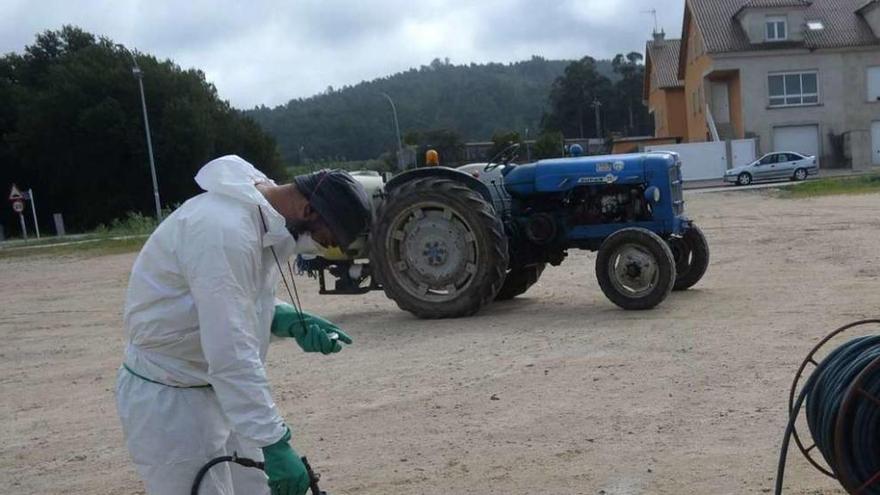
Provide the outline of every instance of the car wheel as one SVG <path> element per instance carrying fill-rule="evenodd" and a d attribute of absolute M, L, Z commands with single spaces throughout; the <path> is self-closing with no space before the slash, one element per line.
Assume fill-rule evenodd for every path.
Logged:
<path fill-rule="evenodd" d="M 794 173 L 793 178 L 793 180 L 798 181 L 802 181 L 806 179 L 808 174 L 806 170 L 802 168 L 798 168 Z"/>
<path fill-rule="evenodd" d="M 752 176 L 748 173 L 744 172 L 740 174 L 739 175 L 737 179 L 737 184 L 741 186 L 746 186 L 751 184 L 752 182 Z"/>

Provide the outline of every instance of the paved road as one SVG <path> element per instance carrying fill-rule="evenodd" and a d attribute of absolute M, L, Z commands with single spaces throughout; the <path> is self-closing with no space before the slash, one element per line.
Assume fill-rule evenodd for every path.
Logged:
<path fill-rule="evenodd" d="M 789 187 L 798 183 L 796 182 L 787 181 L 783 182 L 774 182 L 755 184 L 747 186 L 741 186 L 727 185 L 708 187 L 694 188 L 686 189 L 687 193 L 698 194 L 709 193 L 746 191 L 750 190 L 787 187 Z"/>

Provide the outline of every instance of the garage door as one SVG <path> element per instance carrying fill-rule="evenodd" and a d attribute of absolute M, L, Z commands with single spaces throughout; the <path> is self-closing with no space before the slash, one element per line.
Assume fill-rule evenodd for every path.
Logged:
<path fill-rule="evenodd" d="M 774 128 L 774 134 L 773 139 L 774 151 L 791 151 L 812 156 L 819 157 L 818 126 L 812 125 L 806 126 L 798 126 L 780 127 Z"/>

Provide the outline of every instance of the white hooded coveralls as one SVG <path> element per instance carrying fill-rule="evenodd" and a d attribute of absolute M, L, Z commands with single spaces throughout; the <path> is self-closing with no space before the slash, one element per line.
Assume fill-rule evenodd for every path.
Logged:
<path fill-rule="evenodd" d="M 273 245 L 280 260 L 287 260 L 296 248 L 283 216 L 272 208 L 254 184 L 272 181 L 239 156 L 226 156 L 211 161 L 199 171 L 195 180 L 206 192 L 190 199 L 163 221 L 148 240 L 133 265 L 124 311 L 127 346 L 117 382 L 117 405 L 130 454 L 151 495 L 177 495 L 189 493 L 197 471 L 209 459 L 237 451 L 239 456 L 263 460 L 260 448 L 277 442 L 287 431 L 272 398 L 264 367 L 275 303 L 275 289 L 281 277 L 270 249 Z M 200 494 L 260 494 L 269 492 L 265 475 L 259 470 L 223 463 L 212 468 L 202 485 Z"/>

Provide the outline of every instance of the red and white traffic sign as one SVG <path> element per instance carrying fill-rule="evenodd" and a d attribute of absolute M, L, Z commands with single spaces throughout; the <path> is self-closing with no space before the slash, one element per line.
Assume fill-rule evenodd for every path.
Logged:
<path fill-rule="evenodd" d="M 24 210 L 24 205 L 23 201 L 19 200 L 15 200 L 12 204 L 13 210 L 17 213 L 22 213 Z"/>
<path fill-rule="evenodd" d="M 24 196 L 20 191 L 15 184 L 13 184 L 10 191 L 8 199 L 11 201 L 19 201 L 25 198 L 24 197 Z"/>

